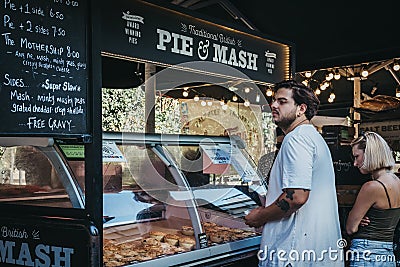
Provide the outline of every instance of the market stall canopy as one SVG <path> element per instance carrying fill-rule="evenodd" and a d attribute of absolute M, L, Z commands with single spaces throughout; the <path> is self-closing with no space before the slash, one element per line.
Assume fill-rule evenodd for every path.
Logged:
<path fill-rule="evenodd" d="M 235 0 L 218 0 L 214 1 L 202 0 L 170 0 L 172 4 L 187 8 L 216 19 L 253 29 L 272 36 L 293 42 L 296 46 L 296 70 L 301 71 L 368 62 L 396 57 L 400 57 L 400 37 L 398 33 L 398 17 L 399 3 L 395 1 L 386 1 L 372 5 L 360 0 L 348 1 L 340 0 L 324 5 L 319 1 L 314 0 L 308 1 L 293 1 L 287 0 L 275 1 L 255 0 L 251 1 Z"/>
<path fill-rule="evenodd" d="M 333 5 L 325 6 L 314 0 L 305 2 L 287 1 L 270 1 L 256 0 L 249 2 L 237 0 L 174 0 L 162 1 L 150 0 L 151 3 L 173 9 L 241 31 L 253 32 L 277 40 L 286 40 L 294 44 L 294 69 L 299 75 L 308 70 L 321 70 L 314 73 L 311 88 L 315 89 L 325 78 L 326 71 L 333 68 L 347 66 L 342 71 L 355 71 L 352 65 L 360 66 L 364 63 L 371 63 L 372 68 L 377 68 L 372 64 L 386 64 L 387 60 L 392 60 L 390 67 L 394 64 L 394 59 L 400 59 L 400 37 L 397 33 L 397 24 L 395 11 L 398 4 L 394 1 L 379 5 L 368 5 L 361 1 L 336 1 Z M 103 87 L 124 88 L 130 88 L 140 85 L 144 78 L 144 66 L 135 62 L 129 62 L 114 58 L 103 57 Z M 348 116 L 353 103 L 353 96 L 354 84 L 350 77 L 344 78 L 343 74 L 340 80 L 331 82 L 332 86 L 320 95 L 321 106 L 319 116 Z M 371 73 L 368 79 L 363 79 L 361 83 L 362 96 L 373 97 L 377 95 L 395 96 L 396 87 L 399 83 L 398 73 L 390 72 L 384 67 Z M 334 103 L 327 102 L 332 91 L 336 96 Z M 182 95 L 178 91 L 175 96 Z M 301 76 L 295 79 L 303 80 Z"/>
<path fill-rule="evenodd" d="M 198 0 L 171 0 L 170 3 L 186 8 L 220 21 L 224 24 L 231 23 L 240 27 L 246 27 L 265 34 L 293 42 L 295 44 L 296 72 L 313 71 L 313 82 L 310 86 L 313 90 L 325 79 L 326 71 L 338 67 L 343 67 L 342 79 L 332 81 L 330 89 L 322 92 L 320 96 L 321 106 L 319 115 L 334 116 L 346 116 L 353 105 L 353 94 L 354 84 L 350 77 L 343 78 L 346 71 L 356 71 L 352 66 L 356 65 L 360 66 L 364 63 L 372 63 L 368 66 L 373 70 L 367 80 L 362 78 L 361 87 L 363 99 L 377 95 L 394 96 L 400 81 L 398 71 L 394 72 L 389 70 L 397 62 L 393 61 L 383 68 L 377 68 L 391 60 L 400 58 L 400 35 L 396 34 L 398 31 L 397 12 L 399 5 L 397 1 L 386 1 L 380 4 L 369 5 L 362 1 L 336 1 L 327 5 L 322 5 L 320 1 L 276 1 L 254 0 L 250 2 L 238 0 L 218 0 L 214 1 Z M 333 103 L 327 102 L 332 91 L 337 96 Z M 303 79 L 296 76 L 300 81 Z"/>

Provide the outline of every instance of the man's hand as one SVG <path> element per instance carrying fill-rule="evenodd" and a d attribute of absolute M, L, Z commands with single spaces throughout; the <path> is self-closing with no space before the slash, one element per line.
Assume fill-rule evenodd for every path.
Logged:
<path fill-rule="evenodd" d="M 251 210 L 249 214 L 245 216 L 245 223 L 251 227 L 260 227 L 264 225 L 265 223 L 263 219 L 264 219 L 264 216 L 262 215 L 262 211 L 266 208 L 262 207 L 259 207 L 252 210 Z"/>

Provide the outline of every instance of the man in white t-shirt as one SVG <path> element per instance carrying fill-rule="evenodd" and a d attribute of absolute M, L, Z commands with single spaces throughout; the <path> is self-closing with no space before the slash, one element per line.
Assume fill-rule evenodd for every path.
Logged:
<path fill-rule="evenodd" d="M 341 237 L 333 165 L 330 152 L 327 145 L 322 137 L 310 122 L 311 118 L 316 114 L 319 104 L 319 100 L 311 90 L 303 85 L 292 80 L 288 80 L 274 85 L 275 92 L 273 101 L 271 105 L 273 120 L 285 133 L 284 139 L 271 171 L 265 207 L 260 207 L 251 211 L 245 218 L 248 225 L 254 227 L 264 226 L 260 250 L 258 256 L 260 261 L 258 266 L 290 266 L 294 267 L 303 266 L 344 266 L 343 243 Z"/>

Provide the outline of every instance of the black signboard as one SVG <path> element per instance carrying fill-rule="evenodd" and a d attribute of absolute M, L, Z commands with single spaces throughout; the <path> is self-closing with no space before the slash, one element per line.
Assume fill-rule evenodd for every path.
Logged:
<path fill-rule="evenodd" d="M 86 119 L 87 115 L 87 97 L 88 77 L 87 54 L 87 1 L 77 0 L 2 0 L 1 15 L 2 20 L 0 50 L 0 111 L 1 117 L 0 134 L 48 134 L 52 136 L 82 134 L 87 133 Z"/>
<path fill-rule="evenodd" d="M 208 246 L 208 242 L 206 233 L 202 233 L 198 235 L 200 248 L 207 248 Z"/>
<path fill-rule="evenodd" d="M 72 266 L 90 266 L 89 260 L 90 258 L 90 234 L 84 226 L 68 223 L 63 224 L 59 223 L 46 223 L 43 221 L 30 221 L 26 219 L 20 221 L 15 218 L 11 220 L 3 219 L 0 220 L 0 266 Z"/>
<path fill-rule="evenodd" d="M 361 174 L 358 168 L 353 165 L 352 153 L 352 149 L 350 145 L 344 145 L 342 146 L 330 146 L 331 153 L 334 167 L 335 175 L 335 181 L 336 185 L 361 185 L 370 179 L 370 175 L 366 174 Z"/>
<path fill-rule="evenodd" d="M 148 2 L 128 0 L 116 0 L 102 8 L 102 41 L 101 48 L 104 56 L 127 56 L 145 62 L 174 67 L 178 64 L 192 62 L 213 62 L 228 66 L 241 73 L 250 80 L 266 83 L 274 83 L 289 78 L 291 70 L 291 64 L 293 53 L 293 46 L 217 24 L 169 9 L 164 8 Z M 218 75 L 229 76 L 224 68 L 217 68 L 212 71 Z M 198 64 L 198 71 L 207 71 L 202 64 Z M 196 64 L 192 64 L 189 68 L 196 70 Z M 234 78 L 235 72 L 232 72 Z"/>

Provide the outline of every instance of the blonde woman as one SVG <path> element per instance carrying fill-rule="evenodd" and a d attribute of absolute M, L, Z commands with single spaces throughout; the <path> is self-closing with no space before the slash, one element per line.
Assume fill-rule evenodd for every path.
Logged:
<path fill-rule="evenodd" d="M 397 266 L 393 252 L 393 238 L 395 229 L 400 217 L 400 180 L 393 172 L 393 167 L 395 163 L 391 150 L 386 142 L 379 134 L 372 132 L 366 132 L 351 142 L 354 165 L 363 174 L 371 174 L 372 180 L 362 185 L 354 205 L 349 214 L 346 225 L 346 230 L 349 235 L 353 235 L 350 249 L 351 253 L 350 266 Z"/>

